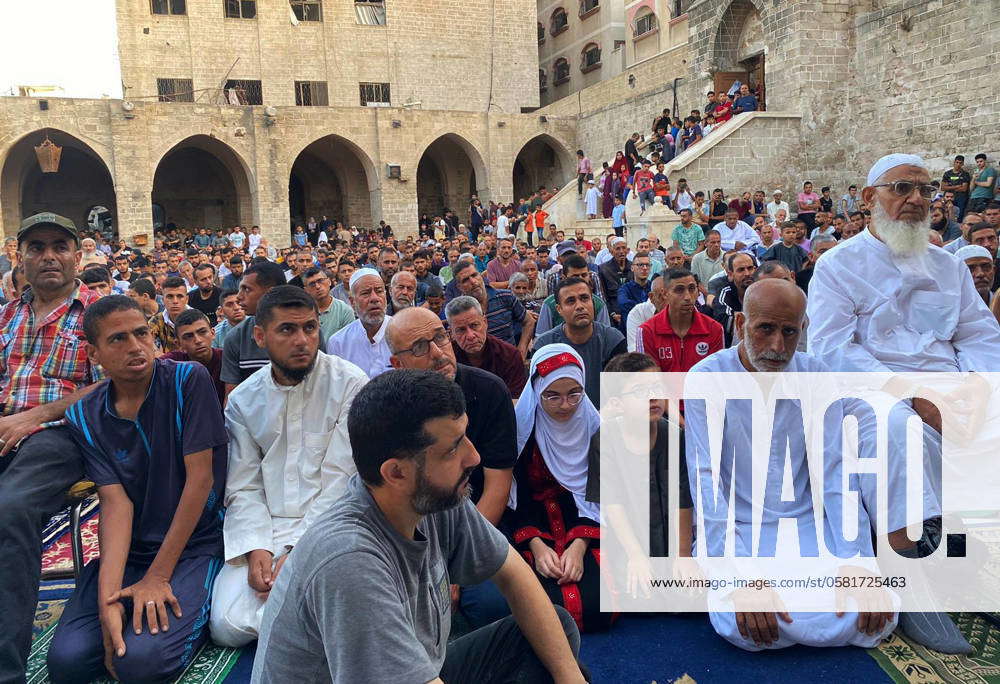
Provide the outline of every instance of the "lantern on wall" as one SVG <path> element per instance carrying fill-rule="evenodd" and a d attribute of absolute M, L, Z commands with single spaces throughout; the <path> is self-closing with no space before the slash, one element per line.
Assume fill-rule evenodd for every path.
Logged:
<path fill-rule="evenodd" d="M 44 141 L 39 145 L 34 148 L 41 169 L 43 173 L 57 173 L 59 169 L 62 147 L 55 144 L 46 136 Z"/>

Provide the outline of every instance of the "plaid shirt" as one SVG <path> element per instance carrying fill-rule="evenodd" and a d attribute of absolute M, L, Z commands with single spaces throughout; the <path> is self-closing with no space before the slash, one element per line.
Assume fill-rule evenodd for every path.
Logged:
<path fill-rule="evenodd" d="M 3 415 L 11 415 L 58 400 L 102 378 L 103 373 L 99 366 L 91 364 L 86 352 L 82 321 L 85 308 L 97 300 L 100 296 L 77 280 L 75 291 L 37 326 L 31 303 L 34 295 L 29 287 L 20 298 L 9 303 L 0 310 L 0 398 Z"/>
<path fill-rule="evenodd" d="M 155 347 L 162 352 L 167 353 L 180 350 L 175 328 L 172 324 L 167 322 L 165 309 L 151 317 L 148 322 L 154 341 Z"/>

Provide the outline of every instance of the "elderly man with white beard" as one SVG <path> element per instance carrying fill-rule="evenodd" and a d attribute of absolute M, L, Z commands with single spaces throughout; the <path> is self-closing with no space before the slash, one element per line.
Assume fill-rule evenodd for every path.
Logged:
<path fill-rule="evenodd" d="M 387 298 L 386 289 L 380 273 L 374 269 L 364 267 L 354 272 L 349 280 L 350 298 L 358 319 L 340 330 L 327 341 L 326 352 L 344 359 L 358 366 L 371 378 L 391 369 L 389 358 L 391 354 L 385 338 L 390 316 L 386 314 Z"/>
<path fill-rule="evenodd" d="M 855 596 L 857 612 L 790 612 L 784 609 L 781 593 L 771 588 L 755 591 L 736 590 L 724 598 L 709 598 L 710 622 L 719 635 L 744 650 L 778 649 L 798 644 L 820 647 L 858 646 L 871 649 L 892 632 L 896 623 L 893 599 L 889 594 L 861 592 Z M 806 296 L 793 282 L 769 277 L 747 287 L 742 311 L 735 313 L 736 345 L 705 358 L 690 369 L 689 380 L 701 373 L 816 373 L 830 370 L 820 360 L 795 350 L 805 322 Z M 832 522 L 850 505 L 832 484 L 841 481 L 841 462 L 831 460 L 823 469 L 823 531 L 816 529 L 811 490 L 815 487 L 809 463 L 817 455 L 808 453 L 805 444 L 789 438 L 785 457 L 785 440 L 772 441 L 767 477 L 769 485 L 777 469 L 788 466 L 795 500 L 765 501 L 760 526 L 757 554 L 767 557 L 765 539 L 779 539 L 779 519 L 793 520 L 798 528 L 801 558 L 821 556 L 814 540 L 821 535 L 833 545 L 839 574 L 865 573 L 852 558 L 872 554 L 871 537 L 859 534 L 853 542 L 831 533 Z M 711 489 L 711 442 L 719 437 L 710 434 L 706 402 L 685 400 L 686 459 L 693 495 L 700 490 L 703 498 Z M 752 508 L 753 486 L 744 478 L 734 478 L 733 530 L 737 555 L 750 557 L 755 543 L 742 530 L 753 530 L 752 521 L 742 516 Z M 760 428 L 760 415 L 749 408 L 730 407 L 727 401 L 722 453 L 732 453 L 741 438 L 750 441 L 752 432 Z M 797 410 L 789 402 L 775 402 L 774 430 L 777 435 L 794 435 L 795 425 L 811 407 L 803 402 Z M 697 504 L 698 524 L 711 556 L 729 518 L 716 519 Z M 859 510 L 859 525 L 868 525 L 864 510 Z M 865 423 L 859 423 L 861 433 L 870 434 Z M 718 382 L 712 378 L 696 382 Z M 778 543 L 787 550 L 787 541 Z"/>
<path fill-rule="evenodd" d="M 862 198 L 872 208 L 871 227 L 829 251 L 817 264 L 810 286 L 808 348 L 837 372 L 931 372 L 1000 371 L 1000 328 L 973 284 L 969 271 L 957 257 L 927 242 L 930 198 L 935 194 L 926 165 L 919 156 L 895 153 L 879 159 L 869 172 Z M 931 613 L 902 613 L 899 625 L 911 638 L 940 652 L 967 653 L 973 650 L 946 615 Z M 940 468 L 941 416 L 931 401 L 914 397 L 912 407 L 924 423 L 925 442 L 936 446 L 925 452 L 925 464 Z M 902 556 L 919 557 L 925 553 L 899 530 L 890 534 L 889 542 Z M 889 501 L 890 509 L 906 503 Z"/>

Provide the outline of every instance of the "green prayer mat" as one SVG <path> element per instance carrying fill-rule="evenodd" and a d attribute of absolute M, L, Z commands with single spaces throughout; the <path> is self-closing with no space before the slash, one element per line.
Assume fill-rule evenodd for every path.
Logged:
<path fill-rule="evenodd" d="M 209 642 L 200 649 L 191 663 L 174 683 L 179 684 L 218 684 L 224 681 L 229 672 L 238 660 L 241 653 L 241 649 L 219 647 Z M 49 682 L 46 666 L 46 655 L 56 627 L 56 620 L 52 620 L 40 635 L 36 637 L 32 644 L 26 674 L 27 684 L 43 684 Z M 116 684 L 113 680 L 106 678 L 95 681 L 101 684 Z M 61 605 L 57 608 L 61 614 Z M 51 612 L 51 606 L 45 609 Z"/>
<path fill-rule="evenodd" d="M 972 655 L 951 655 L 939 653 L 911 641 L 897 630 L 877 648 L 869 649 L 869 653 L 886 673 L 898 684 L 950 684 L 954 683 L 971 684 L 1000 684 L 1000 630 L 979 614 L 973 613 L 949 613 L 974 649 Z"/>

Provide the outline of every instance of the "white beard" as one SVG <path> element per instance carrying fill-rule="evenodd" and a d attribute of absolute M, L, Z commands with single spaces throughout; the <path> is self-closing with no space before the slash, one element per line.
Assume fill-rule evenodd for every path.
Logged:
<path fill-rule="evenodd" d="M 891 219 L 881 204 L 876 202 L 872 210 L 872 224 L 876 231 L 878 236 L 895 256 L 904 257 L 917 257 L 926 253 L 928 244 L 928 233 L 931 221 L 929 213 L 923 220 L 914 222 L 902 221 Z"/>

